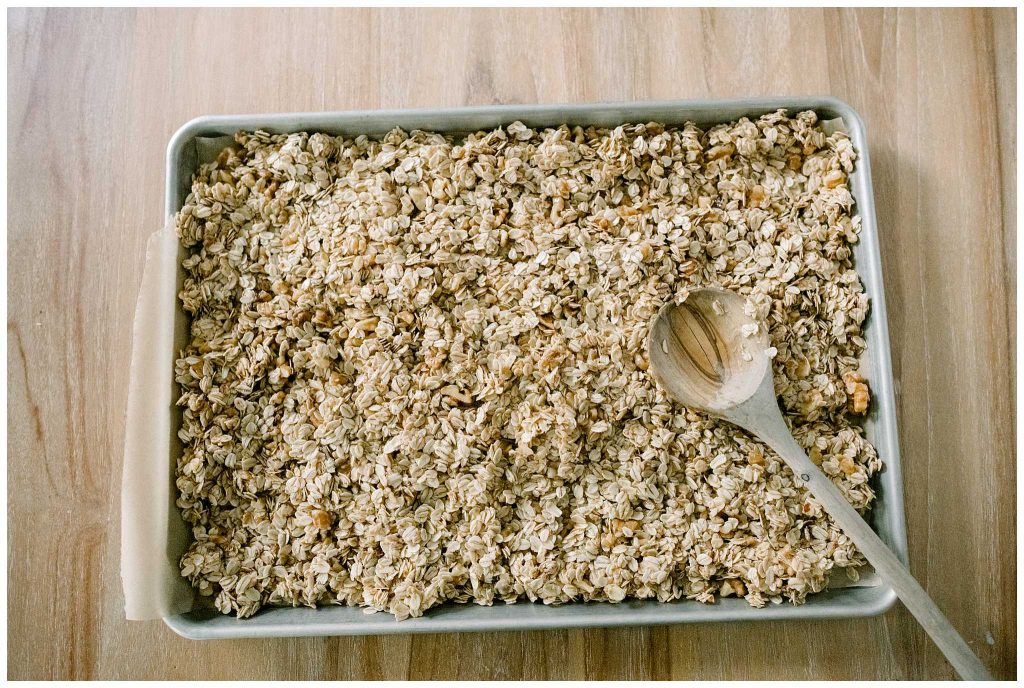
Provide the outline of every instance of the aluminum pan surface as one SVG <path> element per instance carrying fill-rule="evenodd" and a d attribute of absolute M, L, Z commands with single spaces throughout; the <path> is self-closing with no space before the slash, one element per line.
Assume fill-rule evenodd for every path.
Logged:
<path fill-rule="evenodd" d="M 759 116 L 783 107 L 793 112 L 812 108 L 823 119 L 842 118 L 859 157 L 850 185 L 862 223 L 861 239 L 854 249 L 856 267 L 872 305 L 864 329 L 868 346 L 863 366 L 871 383 L 874 403 L 864 424 L 867 436 L 886 465 L 875 481 L 877 496 L 869 518 L 882 539 L 906 562 L 907 548 L 891 356 L 866 132 L 860 116 L 848 105 L 832 97 L 762 98 L 762 99 L 491 106 L 445 109 L 362 111 L 212 116 L 201 117 L 188 122 L 171 138 L 167 153 L 166 212 L 168 216 L 181 208 L 197 163 L 195 138 L 230 135 L 239 130 L 261 129 L 272 132 L 319 131 L 330 133 L 381 135 L 395 127 L 457 133 L 485 129 L 519 120 L 532 127 L 556 126 L 562 123 L 611 126 L 626 122 L 655 121 L 673 125 L 691 121 L 706 125 Z M 267 608 L 244 620 L 201 609 L 164 620 L 178 634 L 195 639 L 250 637 L 353 635 L 542 629 L 665 624 L 692 622 L 843 618 L 877 615 L 891 607 L 897 597 L 888 585 L 836 589 L 810 596 L 805 604 L 797 606 L 786 603 L 755 610 L 742 600 L 724 599 L 711 606 L 687 599 L 668 603 L 649 601 L 573 603 L 557 606 L 521 602 L 511 605 L 500 603 L 490 607 L 448 604 L 428 611 L 423 617 L 397 622 L 388 613 L 368 614 L 354 607 Z"/>

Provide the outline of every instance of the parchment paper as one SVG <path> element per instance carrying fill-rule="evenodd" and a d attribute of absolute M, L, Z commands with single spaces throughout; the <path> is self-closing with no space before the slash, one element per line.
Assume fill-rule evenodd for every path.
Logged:
<path fill-rule="evenodd" d="M 171 224 L 149 237 L 142 283 L 136 307 L 126 421 L 125 454 L 122 481 L 121 574 L 124 591 L 126 616 L 129 620 L 157 618 L 183 612 L 192 607 L 193 593 L 187 581 L 180 575 L 178 561 L 187 546 L 187 529 L 175 506 L 174 458 L 177 454 L 177 416 L 173 391 L 173 363 L 176 351 L 184 339 L 184 318 L 177 318 L 178 240 Z"/>
<path fill-rule="evenodd" d="M 165 228 L 152 234 L 148 240 L 146 262 L 135 314 L 127 412 L 121 512 L 121 574 L 127 620 L 155 619 L 188 611 L 194 607 L 195 594 L 180 572 L 178 563 L 188 544 L 188 531 L 176 507 L 175 464 L 181 449 L 176 434 L 180 416 L 177 406 L 173 376 L 173 362 L 187 341 L 187 323 L 176 298 L 181 285 L 179 244 L 171 221 Z M 844 569 L 832 572 L 829 588 L 879 586 L 879 577 L 869 566 L 861 568 L 859 581 L 853 581 Z M 196 153 L 200 163 L 211 161 L 233 138 L 196 138 Z M 841 119 L 821 122 L 826 134 L 844 129 Z"/>
<path fill-rule="evenodd" d="M 181 575 L 178 563 L 190 542 L 187 528 L 176 506 L 175 465 L 182 448 L 176 435 L 180 422 L 180 411 L 176 406 L 177 392 L 173 377 L 174 360 L 187 342 L 188 323 L 178 301 L 183 275 L 180 264 L 183 253 L 170 218 L 166 226 L 149 237 L 144 271 L 133 324 L 133 344 L 129 382 L 122 487 L 121 522 L 121 570 L 126 616 L 129 620 L 152 619 L 182 613 L 195 607 L 196 594 Z M 199 164 L 212 161 L 234 138 L 227 136 L 212 138 L 196 138 L 193 143 Z M 181 170 L 182 177 L 187 180 L 193 170 Z"/>

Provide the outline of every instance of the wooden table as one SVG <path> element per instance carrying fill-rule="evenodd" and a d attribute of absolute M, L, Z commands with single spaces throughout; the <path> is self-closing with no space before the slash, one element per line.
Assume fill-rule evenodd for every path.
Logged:
<path fill-rule="evenodd" d="M 802 10 L 300 11 L 222 9 L 203 11 L 9 11 L 8 587 L 10 678 L 950 678 L 953 671 L 901 606 L 875 619 L 568 631 L 197 643 L 178 638 L 160 622 L 125 622 L 119 576 L 119 490 L 131 325 L 147 235 L 162 223 L 165 145 L 177 126 L 197 114 L 447 106 L 472 104 L 831 94 L 851 103 L 868 122 L 897 385 L 912 569 L 996 675 L 1016 677 L 1015 448 L 1014 328 L 1015 324 L 1015 11 Z"/>

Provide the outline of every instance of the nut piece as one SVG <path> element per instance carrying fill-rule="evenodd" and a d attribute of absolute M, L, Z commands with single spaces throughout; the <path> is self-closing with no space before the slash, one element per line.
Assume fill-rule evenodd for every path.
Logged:
<path fill-rule="evenodd" d="M 761 207 L 763 203 L 767 198 L 766 192 L 763 186 L 759 185 L 755 185 L 749 192 L 748 201 L 751 206 L 756 208 Z"/>
<path fill-rule="evenodd" d="M 706 157 L 708 161 L 715 161 L 732 155 L 737 148 L 731 143 L 715 146 L 708 150 Z"/>
<path fill-rule="evenodd" d="M 823 180 L 824 183 L 827 188 L 833 189 L 846 181 L 845 175 L 841 171 L 833 170 L 826 175 Z"/>
<path fill-rule="evenodd" d="M 848 477 L 857 472 L 858 468 L 855 462 L 850 457 L 844 456 L 839 460 L 839 469 Z"/>
<path fill-rule="evenodd" d="M 863 414 L 868 410 L 870 399 L 869 388 L 864 378 L 859 372 L 853 371 L 847 371 L 843 376 L 846 392 L 850 400 L 850 408 L 854 413 Z"/>
<path fill-rule="evenodd" d="M 331 514 L 324 510 L 315 510 L 312 515 L 312 522 L 319 530 L 324 530 L 330 527 L 333 520 Z"/>

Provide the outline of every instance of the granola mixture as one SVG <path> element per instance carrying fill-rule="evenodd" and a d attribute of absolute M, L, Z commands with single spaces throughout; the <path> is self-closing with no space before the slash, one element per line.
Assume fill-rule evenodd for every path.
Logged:
<path fill-rule="evenodd" d="M 409 618 L 443 602 L 544 601 L 744 597 L 753 606 L 803 599 L 826 585 L 832 569 L 859 565 L 864 560 L 773 452 L 734 427 L 681 407 L 655 386 L 643 348 L 650 321 L 664 302 L 686 288 L 715 284 L 747 296 L 749 312 L 768 326 L 777 390 L 796 437 L 855 506 L 866 508 L 874 497 L 867 481 L 882 465 L 854 418 L 868 408 L 868 388 L 857 369 L 868 302 L 851 261 L 859 229 L 847 183 L 856 155 L 846 134 L 825 134 L 813 112 L 779 113 L 712 127 L 629 124 L 612 129 L 568 127 L 535 130 L 518 123 L 458 139 L 434 133 L 393 131 L 380 139 L 240 132 L 215 162 L 202 166 L 175 224 L 188 254 L 181 300 L 191 319 L 191 340 L 177 362 L 184 450 L 177 467 L 178 502 L 195 538 L 181 562 L 182 573 L 223 612 L 247 617 L 264 605 L 348 604 Z"/>

